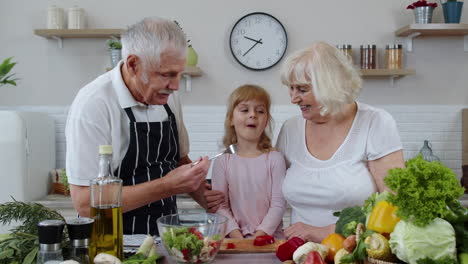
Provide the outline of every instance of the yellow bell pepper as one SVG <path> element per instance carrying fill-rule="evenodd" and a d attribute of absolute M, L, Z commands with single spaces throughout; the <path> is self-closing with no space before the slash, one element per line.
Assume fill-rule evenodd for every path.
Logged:
<path fill-rule="evenodd" d="M 373 209 L 368 219 L 367 228 L 380 233 L 386 233 L 388 234 L 392 232 L 395 226 L 401 219 L 395 214 L 397 207 L 391 204 L 386 201 L 380 201 Z"/>

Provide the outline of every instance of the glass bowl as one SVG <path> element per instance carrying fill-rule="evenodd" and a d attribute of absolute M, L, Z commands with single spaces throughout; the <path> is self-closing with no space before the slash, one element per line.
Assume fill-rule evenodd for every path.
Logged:
<path fill-rule="evenodd" d="M 157 221 L 158 228 L 161 239 L 168 253 L 176 263 L 211 263 L 220 249 L 223 240 L 225 236 L 226 228 L 227 218 L 221 215 L 205 213 L 188 213 L 184 214 L 176 214 L 160 217 Z"/>

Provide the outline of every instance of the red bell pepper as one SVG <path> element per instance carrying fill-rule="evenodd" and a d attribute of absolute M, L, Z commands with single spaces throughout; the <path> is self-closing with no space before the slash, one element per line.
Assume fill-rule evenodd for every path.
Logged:
<path fill-rule="evenodd" d="M 227 249 L 235 249 L 236 247 L 234 243 L 227 243 L 226 248 Z"/>
<path fill-rule="evenodd" d="M 283 262 L 287 260 L 292 260 L 293 258 L 293 254 L 296 249 L 304 244 L 305 242 L 304 240 L 298 237 L 292 237 L 292 238 L 277 247 L 276 256 Z"/>
<path fill-rule="evenodd" d="M 274 237 L 269 235 L 265 235 L 263 236 L 257 236 L 254 240 L 253 242 L 254 246 L 262 246 L 270 244 L 273 244 L 275 241 Z"/>
<path fill-rule="evenodd" d="M 324 260 L 322 258 L 319 252 L 315 251 L 311 251 L 313 252 L 309 252 L 307 256 L 306 261 L 301 264 L 326 264 Z"/>

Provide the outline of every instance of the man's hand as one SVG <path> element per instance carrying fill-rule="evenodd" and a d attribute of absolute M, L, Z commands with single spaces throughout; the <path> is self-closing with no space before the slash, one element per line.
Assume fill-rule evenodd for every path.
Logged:
<path fill-rule="evenodd" d="M 211 184 L 207 183 L 205 183 L 205 193 L 204 193 L 207 204 L 207 212 L 211 213 L 215 213 L 218 209 L 221 204 L 223 203 L 225 198 L 223 193 L 221 191 L 213 190 Z"/>
<path fill-rule="evenodd" d="M 197 165 L 192 167 L 190 163 L 179 167 L 175 169 L 168 173 L 168 175 L 162 178 L 170 189 L 170 193 L 173 195 L 183 193 L 190 193 L 195 191 L 199 188 L 201 184 L 205 182 L 205 178 L 209 168 L 210 162 L 207 157 L 203 157 Z"/>

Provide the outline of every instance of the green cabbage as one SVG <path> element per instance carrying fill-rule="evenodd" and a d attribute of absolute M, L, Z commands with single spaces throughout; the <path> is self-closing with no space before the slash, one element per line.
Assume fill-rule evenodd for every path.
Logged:
<path fill-rule="evenodd" d="M 440 218 L 436 218 L 430 223 L 422 228 L 413 224 L 413 223 L 402 220 L 396 225 L 394 230 L 390 235 L 389 244 L 393 254 L 394 254 L 401 260 L 410 264 L 416 264 L 417 260 L 427 258 L 434 260 L 438 260 L 444 258 L 448 258 L 456 260 L 456 242 L 454 229 L 450 223 Z"/>

